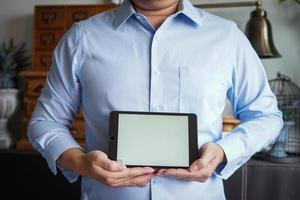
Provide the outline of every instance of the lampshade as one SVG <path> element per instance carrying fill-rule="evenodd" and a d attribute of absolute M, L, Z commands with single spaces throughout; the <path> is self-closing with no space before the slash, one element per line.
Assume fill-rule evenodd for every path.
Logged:
<path fill-rule="evenodd" d="M 273 41 L 271 25 L 268 19 L 267 18 L 267 12 L 259 7 L 258 6 L 255 10 L 251 12 L 251 17 L 246 26 L 246 30 L 245 33 L 247 36 L 253 47 L 256 51 L 260 58 L 271 58 L 282 57 L 276 49 Z"/>

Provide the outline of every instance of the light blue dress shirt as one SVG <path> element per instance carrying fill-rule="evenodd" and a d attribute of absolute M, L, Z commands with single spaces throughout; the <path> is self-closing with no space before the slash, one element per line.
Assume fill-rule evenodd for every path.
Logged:
<path fill-rule="evenodd" d="M 264 70 L 259 58 L 244 35 L 233 22 L 221 18 L 200 9 L 195 9 L 188 0 L 182 0 L 177 12 L 166 19 L 156 31 L 143 15 L 135 12 L 130 2 L 126 0 L 120 7 L 104 12 L 74 25 L 63 37 L 53 54 L 53 63 L 44 88 L 39 98 L 30 122 L 28 136 L 33 145 L 46 159 L 51 170 L 56 173 L 56 160 L 66 150 L 73 147 L 80 147 L 70 134 L 68 129 L 81 104 L 85 121 L 86 152 L 93 150 L 108 151 L 108 121 L 109 113 L 114 110 L 165 112 L 185 112 L 196 113 L 198 117 L 198 147 L 207 142 L 215 142 L 223 147 L 227 160 L 227 164 L 204 183 L 174 179 L 167 177 L 158 177 L 151 180 L 147 187 L 141 188 L 135 187 L 113 188 L 86 177 L 82 177 L 82 200 L 135 200 L 164 200 L 201 199 L 218 200 L 225 199 L 222 182 L 222 178 L 226 179 L 255 153 L 273 141 L 277 136 L 282 125 L 281 114 L 277 107 L 276 99 L 270 90 Z M 221 138 L 222 128 L 222 115 L 226 98 L 230 99 L 234 116 L 243 122 L 227 136 Z M 59 167 L 70 182 L 75 181 L 79 175 Z"/>

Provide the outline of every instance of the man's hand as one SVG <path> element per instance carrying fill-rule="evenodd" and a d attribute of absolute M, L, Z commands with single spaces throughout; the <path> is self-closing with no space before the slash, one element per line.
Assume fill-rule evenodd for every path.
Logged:
<path fill-rule="evenodd" d="M 220 163 L 221 163 L 225 160 L 225 156 L 222 147 L 217 144 L 209 142 L 210 143 L 205 143 L 201 148 L 199 152 L 199 156 L 200 158 L 192 163 L 192 164 L 188 170 L 184 169 L 172 169 L 162 170 L 157 173 L 160 174 L 177 178 L 189 180 L 194 181 L 205 182 L 213 173 Z"/>
<path fill-rule="evenodd" d="M 71 155 L 77 157 L 76 161 L 71 170 L 75 171 L 82 175 L 82 176 L 86 176 L 112 187 L 128 187 L 133 186 L 138 187 L 142 187 L 146 186 L 151 179 L 155 176 L 153 168 L 147 167 L 126 168 L 126 166 L 118 162 L 110 160 L 105 153 L 96 150 L 85 154 L 80 150 L 78 149 L 70 149 L 63 153 L 64 155 L 58 160 L 58 164 L 65 166 L 70 169 L 70 164 L 64 165 L 67 161 L 66 156 Z M 81 151 L 81 153 L 77 152 Z"/>

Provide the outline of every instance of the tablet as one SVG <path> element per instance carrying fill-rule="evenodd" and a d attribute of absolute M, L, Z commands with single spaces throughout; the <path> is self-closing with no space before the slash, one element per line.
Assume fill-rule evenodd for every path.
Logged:
<path fill-rule="evenodd" d="M 198 157 L 197 132 L 197 118 L 195 114 L 187 113 L 173 113 L 151 112 L 136 112 L 114 111 L 110 113 L 110 132 L 109 155 L 110 159 L 119 161 L 129 167 L 144 166 L 149 166 L 155 168 L 188 168 Z"/>

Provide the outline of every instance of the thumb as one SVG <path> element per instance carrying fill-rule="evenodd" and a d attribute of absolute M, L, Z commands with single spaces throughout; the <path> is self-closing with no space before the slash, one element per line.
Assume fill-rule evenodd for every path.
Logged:
<path fill-rule="evenodd" d="M 202 160 L 202 164 L 206 166 L 210 163 L 210 161 L 214 159 L 217 156 L 214 144 L 212 143 L 206 143 L 201 147 L 200 152 L 200 159 Z"/>
<path fill-rule="evenodd" d="M 212 160 L 216 157 L 216 155 L 213 144 L 209 143 L 207 143 L 203 145 L 200 150 L 200 158 L 194 162 L 193 163 L 190 168 L 190 171 L 195 171 L 208 167 L 208 166 Z"/>
<path fill-rule="evenodd" d="M 98 151 L 95 155 L 95 164 L 100 167 L 106 170 L 113 171 L 122 171 L 126 168 L 123 164 L 109 159 L 105 153 L 100 151 Z"/>

